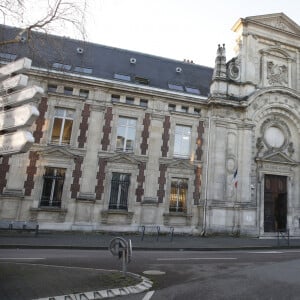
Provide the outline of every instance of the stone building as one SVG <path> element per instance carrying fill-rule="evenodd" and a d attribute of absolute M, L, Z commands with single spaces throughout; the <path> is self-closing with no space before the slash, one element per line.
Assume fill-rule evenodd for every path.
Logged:
<path fill-rule="evenodd" d="M 236 56 L 227 62 L 224 44 L 218 46 L 214 69 L 198 65 L 190 61 L 177 61 L 136 52 L 108 47 L 71 39 L 37 33 L 29 40 L 24 36 L 19 43 L 0 47 L 0 59 L 3 64 L 25 56 L 32 59 L 33 66 L 29 73 L 31 82 L 42 86 L 47 93 L 38 104 L 40 116 L 32 127 L 35 143 L 28 153 L 2 157 L 0 168 L 0 220 L 37 220 L 42 229 L 69 230 L 95 230 L 136 231 L 140 225 L 158 225 L 163 232 L 174 226 L 175 231 L 195 234 L 215 232 L 243 233 L 262 236 L 273 235 L 276 231 L 289 229 L 292 234 L 300 234 L 300 166 L 300 27 L 283 13 L 250 17 L 238 20 L 233 28 L 237 35 Z M 0 26 L 0 39 L 16 36 L 17 28 Z"/>

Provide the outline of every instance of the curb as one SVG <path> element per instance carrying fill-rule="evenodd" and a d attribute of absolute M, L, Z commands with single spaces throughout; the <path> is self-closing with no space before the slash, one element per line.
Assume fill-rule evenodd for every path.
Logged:
<path fill-rule="evenodd" d="M 147 291 L 152 288 L 153 282 L 147 278 L 134 273 L 126 272 L 131 276 L 143 280 L 139 284 L 132 286 L 118 288 L 95 291 L 84 292 L 72 294 L 42 298 L 34 299 L 35 300 L 79 300 L 77 299 L 84 300 L 93 300 L 113 298 L 119 296 L 123 296 L 133 294 L 141 293 Z"/>
<path fill-rule="evenodd" d="M 133 247 L 133 251 L 222 251 L 255 250 L 259 250 L 282 249 L 300 249 L 300 245 L 289 246 L 287 245 L 281 245 L 277 246 L 245 246 L 223 247 L 138 247 L 140 246 Z M 82 246 L 60 245 L 39 245 L 17 244 L 12 244 L 8 245 L 0 245 L 0 249 L 59 249 L 82 250 L 108 250 L 108 247 L 98 246 Z"/>

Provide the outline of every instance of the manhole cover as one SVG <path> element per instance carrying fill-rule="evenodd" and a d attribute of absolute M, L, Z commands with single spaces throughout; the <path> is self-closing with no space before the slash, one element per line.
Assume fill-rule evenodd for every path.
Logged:
<path fill-rule="evenodd" d="M 144 271 L 143 274 L 148 275 L 165 275 L 166 273 L 162 271 L 156 270 L 146 270 L 148 271 Z"/>

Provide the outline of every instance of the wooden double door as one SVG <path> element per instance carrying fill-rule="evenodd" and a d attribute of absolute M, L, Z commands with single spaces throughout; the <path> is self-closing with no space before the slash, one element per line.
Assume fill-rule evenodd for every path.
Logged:
<path fill-rule="evenodd" d="M 264 194 L 264 232 L 268 232 L 285 231 L 287 228 L 287 176 L 265 175 Z"/>

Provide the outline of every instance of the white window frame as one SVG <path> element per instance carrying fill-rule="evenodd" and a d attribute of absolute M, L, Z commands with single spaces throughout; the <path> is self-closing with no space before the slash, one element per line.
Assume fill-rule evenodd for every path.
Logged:
<path fill-rule="evenodd" d="M 134 152 L 136 140 L 137 130 L 137 124 L 138 120 L 135 118 L 124 116 L 119 116 L 117 124 L 116 141 L 116 149 L 117 151 L 128 152 Z M 124 127 L 125 129 L 125 135 L 124 133 L 125 138 L 124 141 L 123 146 L 122 148 L 118 147 L 120 148 L 117 147 L 118 134 L 118 130 L 120 127 Z M 126 145 L 128 134 L 128 130 L 134 128 L 134 135 L 132 149 L 126 149 Z M 130 120 L 134 120 L 135 121 L 135 125 L 129 125 L 126 121 L 126 125 L 120 125 L 119 123 L 120 119 Z"/>
<path fill-rule="evenodd" d="M 174 156 L 177 157 L 182 157 L 186 158 L 190 156 L 191 152 L 191 144 L 192 130 L 192 126 L 185 125 L 179 124 L 175 124 L 174 143 Z M 188 139 L 188 147 L 188 151 L 183 153 L 180 150 L 184 149 L 182 146 L 184 142 L 186 143 L 187 141 L 183 141 L 187 139 Z M 185 129 L 189 128 L 189 134 L 186 134 L 186 133 L 179 130 L 180 128 L 184 128 Z M 176 152 L 176 143 L 178 143 L 181 145 L 178 147 L 179 151 L 180 152 Z"/>
<path fill-rule="evenodd" d="M 54 114 L 52 126 L 51 135 L 50 139 L 51 143 L 54 143 L 60 145 L 64 145 L 67 143 L 62 143 L 63 133 L 65 125 L 65 121 L 68 120 L 72 120 L 72 126 L 70 139 L 68 144 L 66 145 L 70 145 L 71 143 L 73 127 L 74 127 L 75 111 L 74 109 L 61 107 L 55 107 L 54 110 Z M 62 122 L 60 130 L 60 134 L 58 143 L 53 141 L 53 131 L 55 123 L 55 118 L 62 119 Z M 63 110 L 63 116 L 56 116 L 55 112 L 56 112 L 57 109 Z M 67 111 L 73 111 L 73 118 L 67 117 Z"/>

